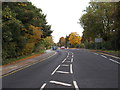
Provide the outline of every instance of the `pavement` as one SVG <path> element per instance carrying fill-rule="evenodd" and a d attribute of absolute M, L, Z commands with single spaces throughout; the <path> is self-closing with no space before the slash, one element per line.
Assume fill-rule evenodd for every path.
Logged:
<path fill-rule="evenodd" d="M 0 68 L 3 68 L 1 69 L 0 70 L 0 75 L 5 75 L 11 72 L 18 70 L 22 68 L 25 68 L 31 65 L 42 61 L 51 56 L 55 54 L 56 52 L 52 50 L 46 50 L 44 54 L 42 54 L 36 55 L 38 56 L 30 59 L 22 60 L 20 60 L 17 62 L 11 64 L 5 65 L 1 67 Z"/>
<path fill-rule="evenodd" d="M 15 72 L 16 73 L 12 73 L 8 74 L 7 75 L 2 77 L 2 86 L 3 90 L 17 90 L 17 88 L 20 88 L 20 90 L 55 90 L 53 89 L 58 90 L 119 90 L 118 87 L 119 87 L 118 80 L 119 73 L 118 69 L 120 65 L 119 59 L 109 56 L 99 53 L 88 51 L 90 50 L 82 49 L 66 49 L 64 50 L 56 50 L 57 53 L 49 58 L 46 59 L 41 62 L 37 63 Z"/>

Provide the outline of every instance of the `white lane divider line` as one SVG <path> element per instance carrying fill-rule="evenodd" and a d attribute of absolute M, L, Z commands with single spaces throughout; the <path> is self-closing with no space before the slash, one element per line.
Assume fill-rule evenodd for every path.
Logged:
<path fill-rule="evenodd" d="M 106 56 L 102 55 L 101 54 L 102 57 L 107 58 Z"/>
<path fill-rule="evenodd" d="M 70 73 L 73 74 L 72 65 L 71 63 L 70 66 Z"/>
<path fill-rule="evenodd" d="M 120 62 L 117 61 L 112 59 L 109 59 L 109 60 L 118 64 L 120 64 Z"/>
<path fill-rule="evenodd" d="M 73 54 L 72 57 L 73 59 Z"/>
<path fill-rule="evenodd" d="M 73 58 L 72 57 L 71 62 L 73 62 Z"/>
<path fill-rule="evenodd" d="M 55 81 L 50 81 L 50 83 L 58 84 L 61 85 L 65 86 L 69 86 L 69 87 L 73 85 L 70 84 L 61 82 Z"/>
<path fill-rule="evenodd" d="M 41 86 L 40 90 L 43 90 L 46 85 L 46 83 L 45 83 Z"/>
<path fill-rule="evenodd" d="M 66 58 L 61 62 L 64 63 L 66 59 Z"/>
<path fill-rule="evenodd" d="M 70 61 L 64 61 L 67 62 L 72 62 Z"/>
<path fill-rule="evenodd" d="M 95 53 L 93 54 L 100 55 L 96 53 Z"/>
<path fill-rule="evenodd" d="M 69 72 L 63 71 L 55 71 L 58 73 L 69 74 Z"/>
<path fill-rule="evenodd" d="M 68 66 L 70 65 L 63 64 L 60 66 Z"/>
<path fill-rule="evenodd" d="M 69 57 L 69 52 L 68 55 Z"/>
<path fill-rule="evenodd" d="M 73 84 L 76 90 L 79 90 L 79 88 L 76 81 L 73 81 Z"/>
<path fill-rule="evenodd" d="M 60 66 L 59 64 L 58 67 L 53 71 L 51 75 L 53 75 L 57 70 Z"/>

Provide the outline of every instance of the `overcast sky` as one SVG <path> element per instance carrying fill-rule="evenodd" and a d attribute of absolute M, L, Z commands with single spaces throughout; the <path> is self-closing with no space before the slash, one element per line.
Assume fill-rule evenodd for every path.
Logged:
<path fill-rule="evenodd" d="M 86 5 L 87 7 L 90 0 L 30 0 L 33 4 L 34 5 L 37 7 L 42 9 L 44 14 L 48 15 L 47 16 L 46 18 L 48 22 L 48 24 L 52 25 L 51 30 L 54 30 L 52 34 L 54 41 L 54 42 L 58 42 L 60 37 L 65 37 L 65 36 L 70 34 L 72 32 L 76 32 L 81 36 L 82 36 L 82 32 L 83 30 L 81 26 L 76 22 L 79 22 L 79 19 L 84 12 L 82 11 L 86 9 Z"/>

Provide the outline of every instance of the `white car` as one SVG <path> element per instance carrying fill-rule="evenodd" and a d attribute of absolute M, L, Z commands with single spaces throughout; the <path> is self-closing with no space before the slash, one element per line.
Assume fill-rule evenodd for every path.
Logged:
<path fill-rule="evenodd" d="M 61 49 L 65 49 L 64 45 L 63 47 L 62 45 Z"/>

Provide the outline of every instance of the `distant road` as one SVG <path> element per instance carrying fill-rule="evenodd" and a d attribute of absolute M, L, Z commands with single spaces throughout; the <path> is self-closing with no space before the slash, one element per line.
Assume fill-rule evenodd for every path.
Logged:
<path fill-rule="evenodd" d="M 36 64 L 10 75 L 3 78 L 2 77 L 3 84 L 3 88 L 35 88 L 39 90 L 43 90 L 46 88 L 67 88 L 75 90 L 80 90 L 77 88 L 118 88 L 118 67 L 120 64 L 116 59 L 103 55 L 85 50 L 85 49 L 69 49 L 65 50 L 57 50 L 58 53 L 52 57 L 46 60 Z M 115 89 L 110 89 L 113 90 Z"/>

